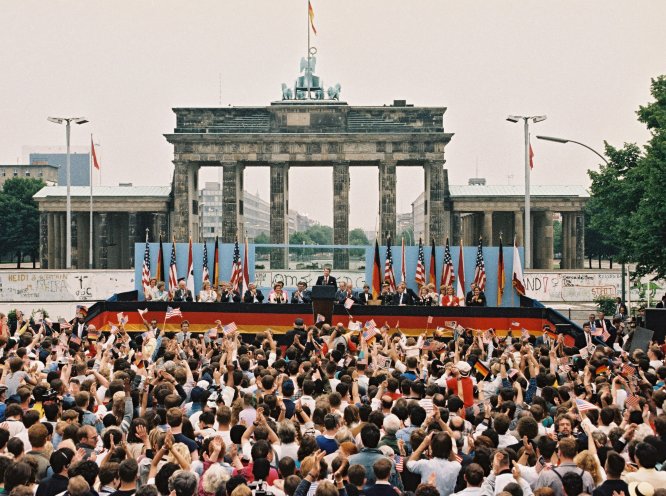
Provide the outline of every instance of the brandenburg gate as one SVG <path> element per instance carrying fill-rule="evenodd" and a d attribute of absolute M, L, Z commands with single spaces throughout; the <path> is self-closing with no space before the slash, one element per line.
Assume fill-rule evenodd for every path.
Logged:
<path fill-rule="evenodd" d="M 288 244 L 288 176 L 295 167 L 331 167 L 333 176 L 334 244 L 348 245 L 349 214 L 350 167 L 375 167 L 379 169 L 379 231 L 384 239 L 387 234 L 396 239 L 396 167 L 423 167 L 425 199 L 424 244 L 432 238 L 439 244 L 452 229 L 452 210 L 444 152 L 453 135 L 444 131 L 443 116 L 446 110 L 442 107 L 415 107 L 398 100 L 389 106 L 351 106 L 334 98 L 324 101 L 323 90 L 316 99 L 299 98 L 303 93 L 297 87 L 297 99 L 291 98 L 291 90 L 283 91 L 285 99 L 265 107 L 176 108 L 177 124 L 173 133 L 164 136 L 174 147 L 173 203 L 171 217 L 172 234 L 180 241 L 191 237 L 197 242 L 199 234 L 197 180 L 199 167 L 223 167 L 222 242 L 232 242 L 243 233 L 243 179 L 245 167 L 270 167 L 270 239 L 272 243 Z M 271 257 L 271 267 L 286 268 L 286 250 L 276 249 Z M 334 253 L 334 267 L 340 269 L 348 268 L 349 259 L 345 250 Z M 317 202 L 320 185 L 312 184 L 309 190 L 301 192 Z"/>

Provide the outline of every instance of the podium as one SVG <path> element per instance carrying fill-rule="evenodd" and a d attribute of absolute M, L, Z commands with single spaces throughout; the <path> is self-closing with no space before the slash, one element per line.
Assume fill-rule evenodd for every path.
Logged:
<path fill-rule="evenodd" d="M 335 286 L 325 285 L 320 285 L 316 286 L 313 286 L 311 293 L 313 317 L 315 322 L 318 314 L 325 316 L 325 323 L 331 324 L 332 322 L 333 309 L 335 301 L 335 296 L 337 288 Z"/>

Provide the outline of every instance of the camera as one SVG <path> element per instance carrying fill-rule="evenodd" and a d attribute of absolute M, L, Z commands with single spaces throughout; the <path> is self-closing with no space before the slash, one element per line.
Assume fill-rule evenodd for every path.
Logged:
<path fill-rule="evenodd" d="M 259 480 L 261 481 L 256 481 L 252 483 L 248 484 L 248 486 L 252 491 L 253 496 L 274 496 L 273 493 L 268 490 L 268 486 L 266 482 Z"/>

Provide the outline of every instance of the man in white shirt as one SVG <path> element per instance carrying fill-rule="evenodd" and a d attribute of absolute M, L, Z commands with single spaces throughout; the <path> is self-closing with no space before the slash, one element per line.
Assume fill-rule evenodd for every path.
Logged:
<path fill-rule="evenodd" d="M 467 486 L 464 490 L 455 493 L 451 496 L 476 496 L 482 494 L 482 490 L 481 485 L 485 477 L 483 469 L 478 463 L 471 463 L 465 468 L 463 476 Z"/>

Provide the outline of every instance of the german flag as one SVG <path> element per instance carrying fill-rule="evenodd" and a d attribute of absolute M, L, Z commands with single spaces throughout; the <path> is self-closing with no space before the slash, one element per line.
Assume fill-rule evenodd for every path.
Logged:
<path fill-rule="evenodd" d="M 375 248 L 373 268 L 372 285 L 372 289 L 373 299 L 378 299 L 381 292 L 382 281 L 381 274 L 381 268 L 379 250 L 378 240 L 376 237 L 375 244 Z"/>
<path fill-rule="evenodd" d="M 218 262 L 219 254 L 219 249 L 218 238 L 216 235 L 215 240 L 214 250 L 213 271 L 213 285 L 218 287 L 219 281 L 219 266 Z"/>
<path fill-rule="evenodd" d="M 558 335 L 556 332 L 549 330 L 547 330 L 546 333 L 550 339 L 557 341 L 556 340 L 558 339 Z"/>
<path fill-rule="evenodd" d="M 316 29 L 314 25 L 314 18 L 315 16 L 313 8 L 309 0 L 308 1 L 308 15 L 313 33 L 316 35 L 317 33 Z"/>
<path fill-rule="evenodd" d="M 486 366 L 479 360 L 478 359 L 474 365 L 474 369 L 485 378 L 489 375 L 490 371 L 490 369 Z"/>
<path fill-rule="evenodd" d="M 609 370 L 608 366 L 606 365 L 601 365 L 595 369 L 595 373 L 596 375 L 607 374 Z"/>

